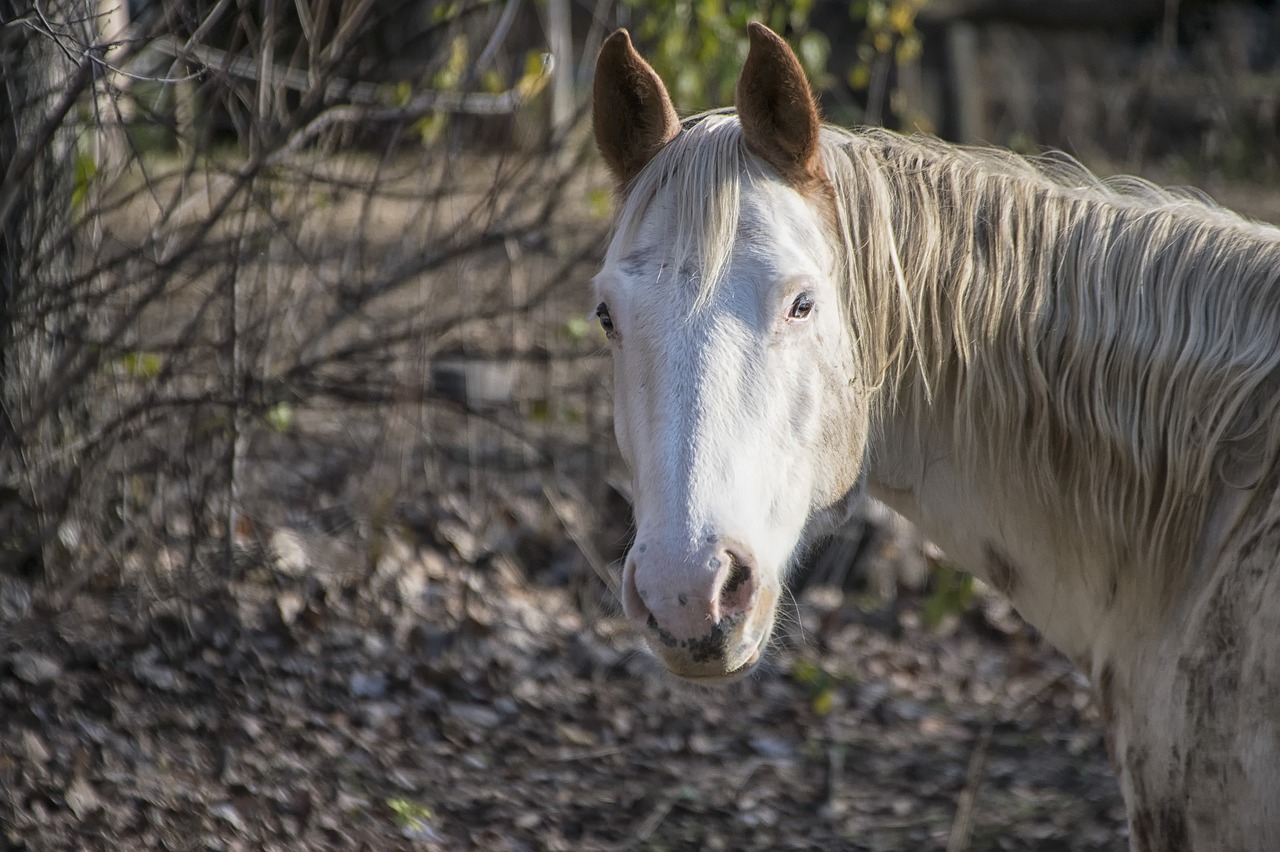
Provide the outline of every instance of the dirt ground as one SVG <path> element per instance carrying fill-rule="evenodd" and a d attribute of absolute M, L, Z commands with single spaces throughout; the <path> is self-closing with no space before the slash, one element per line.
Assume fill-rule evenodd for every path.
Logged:
<path fill-rule="evenodd" d="M 803 595 L 765 669 L 741 685 L 715 691 L 678 686 L 665 677 L 620 619 L 603 611 L 601 584 L 538 585 L 502 556 L 471 567 L 425 542 L 397 541 L 368 569 L 314 565 L 305 541 L 276 536 L 272 548 L 243 551 L 237 576 L 223 592 L 195 593 L 200 578 L 179 578 L 163 604 L 140 604 L 140 594 L 82 592 L 61 612 L 50 611 L 7 580 L 0 672 L 0 839 L 12 849 L 592 849 L 1111 850 L 1125 847 L 1123 808 L 1105 756 L 1086 682 L 1027 628 L 993 602 L 936 631 L 923 628 L 919 598 L 861 608 L 828 588 Z"/>

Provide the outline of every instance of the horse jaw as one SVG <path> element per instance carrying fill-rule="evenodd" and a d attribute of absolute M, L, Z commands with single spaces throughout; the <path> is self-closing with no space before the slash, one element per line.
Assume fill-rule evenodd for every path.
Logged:
<path fill-rule="evenodd" d="M 619 446 L 634 475 L 637 535 L 624 569 L 623 612 L 643 630 L 653 650 L 674 674 L 708 683 L 741 677 L 759 660 L 771 632 L 786 571 L 812 520 L 844 506 L 857 478 L 866 437 L 849 379 L 853 372 L 850 333 L 832 275 L 833 261 L 820 208 L 778 179 L 766 177 L 744 182 L 737 237 L 723 280 L 708 293 L 699 293 L 690 271 L 671 267 L 674 221 L 671 198 L 658 197 L 642 219 L 632 245 L 612 250 L 595 286 L 614 324 L 615 428 Z M 788 312 L 802 292 L 816 303 L 811 316 L 793 322 Z"/>

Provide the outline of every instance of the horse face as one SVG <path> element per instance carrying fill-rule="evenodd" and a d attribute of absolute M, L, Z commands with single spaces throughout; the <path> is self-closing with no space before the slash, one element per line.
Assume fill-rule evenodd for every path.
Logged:
<path fill-rule="evenodd" d="M 768 180 L 744 187 L 737 238 L 721 282 L 697 306 L 697 269 L 668 269 L 666 254 L 679 224 L 671 215 L 672 199 L 657 199 L 641 222 L 636 240 L 595 279 L 601 317 L 613 344 L 615 427 L 618 444 L 633 473 L 637 535 L 624 569 L 623 604 L 626 615 L 645 629 L 652 646 L 675 673 L 694 678 L 721 678 L 744 671 L 757 660 L 770 632 L 785 570 L 810 521 L 842 506 L 855 481 L 862 450 L 850 385 L 852 344 L 829 269 L 831 258 L 819 212 L 805 198 L 780 181 Z"/>
<path fill-rule="evenodd" d="M 800 180 L 761 149 L 752 131 L 739 86 L 740 127 L 723 117 L 714 129 L 694 129 L 664 156 L 665 179 L 645 189 L 653 195 L 615 239 L 596 284 L 601 322 L 613 345 L 615 428 L 619 446 L 633 473 L 637 534 L 624 568 L 623 608 L 665 664 L 679 676 L 701 680 L 727 680 L 744 674 L 759 658 L 771 632 L 786 568 L 807 530 L 845 509 L 858 476 L 865 443 L 865 411 L 853 387 L 852 340 L 835 279 L 829 206 L 815 190 L 817 151 L 808 152 L 810 180 Z M 699 187 L 697 178 L 671 179 L 684 163 L 669 160 L 717 132 L 740 133 L 750 154 L 741 157 L 728 249 L 718 276 L 706 268 L 706 257 L 677 252 L 683 234 L 701 225 L 681 219 L 693 207 L 681 194 L 721 191 L 721 182 Z M 597 138 L 621 185 L 632 185 L 655 154 L 676 135 L 664 90 L 654 93 L 652 71 L 630 49 L 620 78 L 643 79 L 647 92 L 615 100 L 655 108 L 632 122 L 600 116 L 603 66 L 617 35 L 605 47 L 597 73 Z M 777 68 L 756 69 L 777 76 Z"/>

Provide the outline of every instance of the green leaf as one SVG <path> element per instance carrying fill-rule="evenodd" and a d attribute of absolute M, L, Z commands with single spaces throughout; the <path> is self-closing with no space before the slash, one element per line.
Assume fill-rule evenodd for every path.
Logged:
<path fill-rule="evenodd" d="M 922 615 L 925 626 L 931 629 L 938 627 L 948 615 L 959 615 L 969 610 L 975 598 L 975 589 L 973 577 L 944 563 L 936 568 L 934 589 L 925 603 Z"/>
<path fill-rule="evenodd" d="M 824 716 L 831 712 L 834 706 L 835 691 L 830 688 L 823 688 L 814 695 L 812 701 L 812 706 L 814 711 L 817 715 Z"/>
<path fill-rule="evenodd" d="M 413 89 L 411 84 L 407 81 L 400 81 L 395 84 L 393 95 L 393 105 L 399 107 L 404 107 L 409 103 L 413 95 Z"/>
<path fill-rule="evenodd" d="M 587 334 L 590 329 L 590 324 L 585 318 L 574 316 L 566 320 L 563 327 L 564 334 L 571 340 L 575 342 L 581 341 Z"/>
<path fill-rule="evenodd" d="M 894 31 L 901 35 L 909 35 L 915 31 L 915 24 L 916 10 L 913 4 L 909 2 L 896 2 L 888 15 L 888 26 Z"/>
<path fill-rule="evenodd" d="M 491 68 L 482 73 L 480 79 L 480 87 L 482 91 L 490 93 L 498 93 L 503 91 L 505 87 L 505 82 L 500 71 Z"/>
<path fill-rule="evenodd" d="M 454 19 L 458 16 L 459 8 L 457 2 L 443 2 L 432 6 L 431 11 L 432 22 L 437 24 Z"/>
<path fill-rule="evenodd" d="M 459 34 L 451 40 L 449 50 L 449 55 L 443 68 L 432 77 L 432 87 L 441 90 L 455 90 L 459 85 L 468 67 L 469 51 L 467 41 L 464 35 Z"/>
<path fill-rule="evenodd" d="M 791 673 L 792 680 L 804 686 L 808 690 L 812 708 L 817 715 L 825 715 L 833 709 L 839 678 L 809 660 L 799 659 L 794 662 Z"/>
<path fill-rule="evenodd" d="M 818 32 L 808 32 L 801 36 L 796 45 L 798 56 L 809 75 L 814 78 L 818 77 L 826 67 L 830 53 L 830 45 L 825 35 Z"/>
<path fill-rule="evenodd" d="M 866 89 L 870 81 L 870 70 L 866 63 L 859 62 L 850 69 L 847 76 L 847 81 L 850 87 L 856 91 L 860 91 Z"/>
<path fill-rule="evenodd" d="M 742 0 L 621 0 L 625 5 L 637 10 L 636 21 L 637 35 L 655 69 L 669 87 L 678 110 L 691 111 L 733 103 L 734 92 L 748 44 L 744 29 L 747 21 L 758 20 L 780 33 L 789 31 L 814 86 L 821 86 L 827 78 L 827 52 L 798 44 L 808 31 L 814 0 L 791 0 L 787 3 L 761 3 Z"/>
<path fill-rule="evenodd" d="M 400 84 L 394 84 L 384 83 L 377 86 L 374 94 L 376 99 L 379 104 L 387 106 L 398 106 L 399 88 Z"/>
<path fill-rule="evenodd" d="M 72 204 L 73 210 L 78 210 L 82 208 L 91 184 L 98 175 L 99 171 L 96 161 L 90 154 L 82 152 L 77 155 L 74 166 L 75 170 Z"/>
<path fill-rule="evenodd" d="M 866 22 L 867 26 L 874 31 L 879 31 L 883 29 L 888 15 L 888 9 L 886 3 L 881 0 L 870 0 L 867 7 Z"/>
<path fill-rule="evenodd" d="M 913 32 L 902 39 L 899 43 L 896 49 L 896 62 L 900 65 L 908 63 L 920 57 L 923 47 L 921 38 L 919 34 Z"/>
<path fill-rule="evenodd" d="M 267 410 L 264 416 L 266 423 L 275 431 L 281 433 L 289 432 L 294 422 L 294 410 L 288 402 L 279 402 Z"/>
<path fill-rule="evenodd" d="M 423 116 L 413 124 L 412 128 L 418 135 L 423 147 L 429 147 L 435 143 L 441 138 L 448 123 L 448 116 L 440 113 Z"/>
<path fill-rule="evenodd" d="M 547 85 L 550 81 L 555 59 L 552 55 L 536 51 L 530 51 L 526 56 L 522 75 L 514 87 L 521 99 L 528 100 L 537 96 Z"/>
<path fill-rule="evenodd" d="M 397 826 L 402 829 L 417 830 L 425 829 L 435 816 L 430 808 L 402 798 L 391 798 L 386 800 L 386 805 L 394 813 Z"/>
<path fill-rule="evenodd" d="M 118 362 L 125 373 L 131 377 L 150 380 L 158 376 L 163 366 L 163 359 L 159 354 L 151 352 L 135 351 L 126 353 L 119 358 Z"/>
<path fill-rule="evenodd" d="M 793 665 L 791 674 L 793 679 L 798 683 L 805 684 L 811 684 L 817 682 L 824 674 L 818 666 L 806 659 L 797 659 Z"/>
<path fill-rule="evenodd" d="M 596 188 L 589 191 L 587 195 L 587 209 L 590 216 L 596 219 L 606 219 L 610 217 L 612 212 L 612 194 L 608 191 L 600 188 Z"/>

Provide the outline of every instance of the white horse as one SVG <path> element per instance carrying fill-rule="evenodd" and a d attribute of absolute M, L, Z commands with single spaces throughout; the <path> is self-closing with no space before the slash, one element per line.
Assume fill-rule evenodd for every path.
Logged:
<path fill-rule="evenodd" d="M 1280 231 L 1143 182 L 1103 183 L 1072 163 L 1043 163 L 875 130 L 848 132 L 822 125 L 801 68 L 784 40 L 755 23 L 734 110 L 707 113 L 681 123 L 660 80 L 620 30 L 605 43 L 597 64 L 594 111 L 596 142 L 619 185 L 620 215 L 596 287 L 599 317 L 614 349 L 616 437 L 634 475 L 636 538 L 624 568 L 623 607 L 664 663 L 682 678 L 714 682 L 738 678 L 756 664 L 770 636 L 785 571 L 802 542 L 847 518 L 863 487 L 912 520 L 954 559 L 1008 595 L 1024 615 L 1091 675 L 1129 812 L 1133 850 L 1280 850 Z"/>

